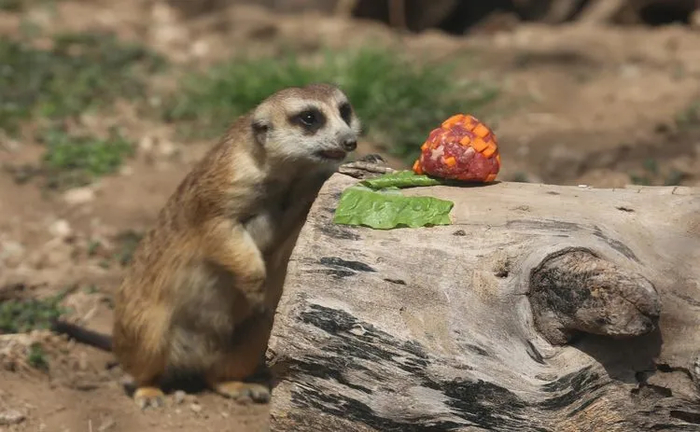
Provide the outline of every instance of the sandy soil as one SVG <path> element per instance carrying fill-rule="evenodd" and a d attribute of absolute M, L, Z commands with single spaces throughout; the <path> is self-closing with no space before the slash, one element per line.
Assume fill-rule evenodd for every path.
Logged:
<path fill-rule="evenodd" d="M 637 28 L 605 28 L 518 26 L 513 32 L 453 38 L 436 32 L 398 36 L 379 24 L 320 17 L 316 14 L 277 17 L 257 7 L 238 7 L 209 18 L 183 19 L 159 2 L 140 0 L 113 2 L 66 1 L 58 3 L 54 14 L 36 10 L 24 15 L 52 29 L 92 30 L 98 28 L 116 31 L 122 38 L 142 41 L 176 62 L 206 65 L 243 47 L 261 53 L 275 53 L 286 42 L 298 49 L 314 49 L 322 41 L 337 47 L 363 43 L 367 38 L 436 57 L 469 51 L 479 65 L 464 72 L 500 85 L 503 94 L 493 111 L 503 159 L 501 178 L 608 187 L 622 186 L 630 181 L 630 173 L 641 172 L 648 158 L 658 162 L 660 183 L 672 169 L 683 173 L 681 184 L 700 184 L 700 131 L 676 129 L 674 118 L 700 96 L 700 32 L 681 27 Z M 105 177 L 91 186 L 58 194 L 47 193 L 36 183 L 17 185 L 9 174 L 0 172 L 0 293 L 15 296 L 44 296 L 74 285 L 79 286 L 66 300 L 74 315 L 95 330 L 109 331 L 111 320 L 110 295 L 119 283 L 124 268 L 117 264 L 103 264 L 119 248 L 119 233 L 148 229 L 159 209 L 189 167 L 212 142 L 182 143 L 168 127 L 140 118 L 128 104 L 122 104 L 112 118 L 91 119 L 96 125 L 118 122 L 140 143 L 137 154 L 117 175 Z M 128 431 L 151 430 L 254 431 L 266 429 L 267 406 L 242 407 L 206 392 L 178 400 L 173 396 L 162 412 L 140 412 L 119 385 L 123 377 L 110 354 L 40 333 L 28 337 L 0 336 L 0 357 L 6 367 L 0 370 L 0 431 Z M 24 368 L 9 353 L 38 339 L 51 348 L 48 373 Z M 41 148 L 30 140 L 13 141 L 0 139 L 0 164 L 36 161 Z M 0 13 L 0 35 L 12 35 L 20 31 L 23 16 Z M 373 144 L 363 143 L 362 152 L 373 152 Z M 87 253 L 97 240 L 101 245 L 94 254 Z M 12 421 L 13 412 L 21 414 Z"/>

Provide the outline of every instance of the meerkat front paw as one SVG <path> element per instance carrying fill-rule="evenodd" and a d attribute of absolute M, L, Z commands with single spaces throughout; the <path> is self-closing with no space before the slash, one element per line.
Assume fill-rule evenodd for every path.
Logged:
<path fill-rule="evenodd" d="M 159 408 L 164 406 L 164 401 L 165 397 L 163 392 L 159 388 L 153 387 L 139 387 L 135 392 L 133 398 L 135 403 L 143 410 L 147 409 L 148 407 Z"/>
<path fill-rule="evenodd" d="M 344 164 L 339 167 L 339 173 L 359 179 L 365 179 L 384 174 L 392 173 L 397 171 L 387 165 L 385 160 L 379 155 L 370 154 L 353 162 L 349 162 Z"/>
<path fill-rule="evenodd" d="M 235 381 L 226 381 L 214 385 L 214 390 L 221 395 L 239 402 L 245 402 L 266 403 L 270 401 L 271 397 L 270 390 L 265 386 L 260 384 Z"/>
<path fill-rule="evenodd" d="M 376 164 L 381 164 L 386 165 L 386 160 L 379 154 L 367 154 L 357 159 L 358 162 L 364 162 Z"/>

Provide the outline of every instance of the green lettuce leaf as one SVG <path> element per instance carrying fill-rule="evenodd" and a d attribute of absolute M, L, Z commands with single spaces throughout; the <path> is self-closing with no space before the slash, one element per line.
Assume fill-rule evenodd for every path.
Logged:
<path fill-rule="evenodd" d="M 432 178 L 425 175 L 419 175 L 409 170 L 404 170 L 392 173 L 384 174 L 380 176 L 362 181 L 360 184 L 376 190 L 391 187 L 405 188 L 410 187 L 432 186 L 444 184 L 444 182 L 438 179 Z"/>
<path fill-rule="evenodd" d="M 341 196 L 334 217 L 334 222 L 339 224 L 367 226 L 376 229 L 390 229 L 398 227 L 408 227 L 413 228 L 438 225 L 451 225 L 449 214 L 455 203 L 431 197 L 408 197 L 401 195 L 397 188 L 393 187 L 389 190 L 377 191 L 361 186 L 354 186 L 345 190 Z"/>

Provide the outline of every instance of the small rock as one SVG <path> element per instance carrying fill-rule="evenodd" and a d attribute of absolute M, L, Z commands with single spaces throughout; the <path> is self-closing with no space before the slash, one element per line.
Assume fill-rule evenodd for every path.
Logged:
<path fill-rule="evenodd" d="M 67 265 L 72 259 L 71 254 L 72 248 L 70 244 L 66 242 L 66 238 L 56 237 L 46 243 L 39 249 L 32 252 L 26 259 L 26 263 L 33 268 L 36 269 L 54 268 Z"/>
<path fill-rule="evenodd" d="M 151 13 L 154 21 L 160 23 L 174 23 L 177 19 L 177 15 L 174 9 L 167 4 L 160 2 L 156 2 L 153 6 Z"/>
<path fill-rule="evenodd" d="M 108 417 L 103 420 L 102 424 L 98 427 L 98 432 L 103 432 L 113 428 L 116 424 L 116 422 L 110 417 Z"/>
<path fill-rule="evenodd" d="M 134 171 L 133 168 L 127 165 L 125 165 L 120 168 L 119 173 L 123 176 L 128 176 L 132 175 Z"/>
<path fill-rule="evenodd" d="M 155 143 L 153 137 L 149 136 L 144 136 L 139 142 L 139 148 L 141 152 L 145 153 L 149 153 L 153 150 Z"/>
<path fill-rule="evenodd" d="M 88 187 L 82 187 L 78 188 L 72 189 L 66 192 L 63 197 L 65 202 L 71 205 L 78 205 L 85 204 L 94 200 L 95 198 L 95 193 L 93 189 Z"/>
<path fill-rule="evenodd" d="M 196 413 L 200 413 L 202 410 L 202 406 L 196 403 L 194 403 L 190 405 L 190 409 L 194 412 Z"/>
<path fill-rule="evenodd" d="M 18 424 L 25 420 L 25 415 L 16 410 L 7 410 L 0 413 L 0 425 L 6 426 Z"/>
<path fill-rule="evenodd" d="M 186 397 L 186 393 L 184 391 L 180 390 L 177 390 L 174 395 L 174 399 L 176 404 L 182 404 L 184 401 Z"/>
<path fill-rule="evenodd" d="M 18 260 L 24 255 L 25 248 L 20 243 L 12 241 L 6 241 L 0 244 L 0 260 L 6 261 L 9 265 L 13 266 L 18 264 Z"/>
<path fill-rule="evenodd" d="M 159 153 L 163 156 L 167 157 L 171 157 L 177 153 L 177 149 L 176 147 L 172 142 L 168 141 L 163 141 L 159 142 L 158 147 Z"/>
<path fill-rule="evenodd" d="M 204 40 L 197 40 L 192 46 L 192 47 L 191 51 L 194 56 L 199 57 L 203 57 L 207 55 L 210 51 L 210 48 L 208 43 Z"/>
<path fill-rule="evenodd" d="M 639 67 L 635 65 L 631 64 L 625 64 L 620 67 L 620 75 L 624 78 L 635 78 L 639 76 L 641 72 Z"/>
<path fill-rule="evenodd" d="M 88 362 L 86 354 L 87 353 L 81 352 L 78 360 L 77 365 L 80 371 L 86 371 L 88 368 Z"/>
<path fill-rule="evenodd" d="M 5 150 L 11 152 L 16 152 L 21 148 L 21 144 L 17 141 L 10 138 L 7 134 L 0 130 L 0 149 Z"/>
<path fill-rule="evenodd" d="M 68 222 L 64 219 L 60 219 L 53 222 L 49 228 L 49 232 L 55 237 L 63 239 L 67 238 L 71 235 L 72 231 L 70 226 Z"/>

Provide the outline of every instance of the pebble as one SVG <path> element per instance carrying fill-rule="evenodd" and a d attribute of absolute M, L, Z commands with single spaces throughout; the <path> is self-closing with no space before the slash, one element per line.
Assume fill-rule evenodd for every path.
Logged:
<path fill-rule="evenodd" d="M 149 136 L 144 136 L 139 142 L 139 148 L 141 151 L 146 153 L 151 152 L 155 144 L 155 141 L 153 137 Z"/>
<path fill-rule="evenodd" d="M 192 54 L 197 57 L 203 57 L 207 55 L 210 51 L 210 48 L 208 43 L 204 40 L 199 40 L 194 43 L 193 44 L 191 50 Z"/>
<path fill-rule="evenodd" d="M 191 410 L 196 413 L 200 413 L 202 410 L 202 406 L 196 403 L 194 403 L 190 405 Z"/>
<path fill-rule="evenodd" d="M 165 157 L 172 157 L 177 153 L 177 149 L 175 145 L 171 142 L 167 141 L 160 141 L 158 144 L 158 149 L 160 154 Z"/>
<path fill-rule="evenodd" d="M 16 410 L 10 410 L 12 409 L 0 412 L 0 425 L 6 426 L 18 424 L 25 420 L 25 415 Z"/>
<path fill-rule="evenodd" d="M 186 397 L 186 393 L 184 391 L 180 390 L 177 390 L 174 395 L 174 399 L 176 404 L 182 404 L 184 401 Z"/>
<path fill-rule="evenodd" d="M 170 158 L 174 156 L 178 153 L 178 149 L 175 144 L 167 140 L 152 136 L 144 136 L 139 143 L 139 148 L 142 153 L 148 157 L 151 157 L 156 155 L 165 157 L 166 158 Z"/>
<path fill-rule="evenodd" d="M 78 369 L 81 371 L 87 371 L 89 366 L 86 353 L 82 352 L 81 352 L 77 363 Z"/>
<path fill-rule="evenodd" d="M 626 65 L 622 65 L 620 68 L 620 75 L 624 78 L 635 78 L 640 76 L 641 72 L 639 67 L 635 65 L 627 64 Z"/>
<path fill-rule="evenodd" d="M 65 202 L 70 205 L 78 205 L 85 204 L 94 200 L 95 198 L 95 193 L 93 189 L 89 187 L 81 187 L 72 189 L 66 192 L 63 197 Z"/>
<path fill-rule="evenodd" d="M 17 242 L 11 241 L 5 241 L 0 244 L 0 260 L 9 261 L 14 262 L 19 259 L 24 255 L 25 249 L 23 245 Z"/>
<path fill-rule="evenodd" d="M 110 417 L 106 417 L 101 424 L 98 429 L 99 432 L 103 432 L 113 428 L 115 425 L 116 427 L 116 422 Z"/>
<path fill-rule="evenodd" d="M 133 174 L 134 170 L 131 166 L 125 165 L 120 168 L 119 173 L 123 176 L 129 176 Z"/>
<path fill-rule="evenodd" d="M 55 237 L 63 239 L 67 238 L 71 235 L 72 231 L 70 226 L 68 222 L 63 219 L 59 219 L 52 223 L 49 228 L 49 232 Z"/>

